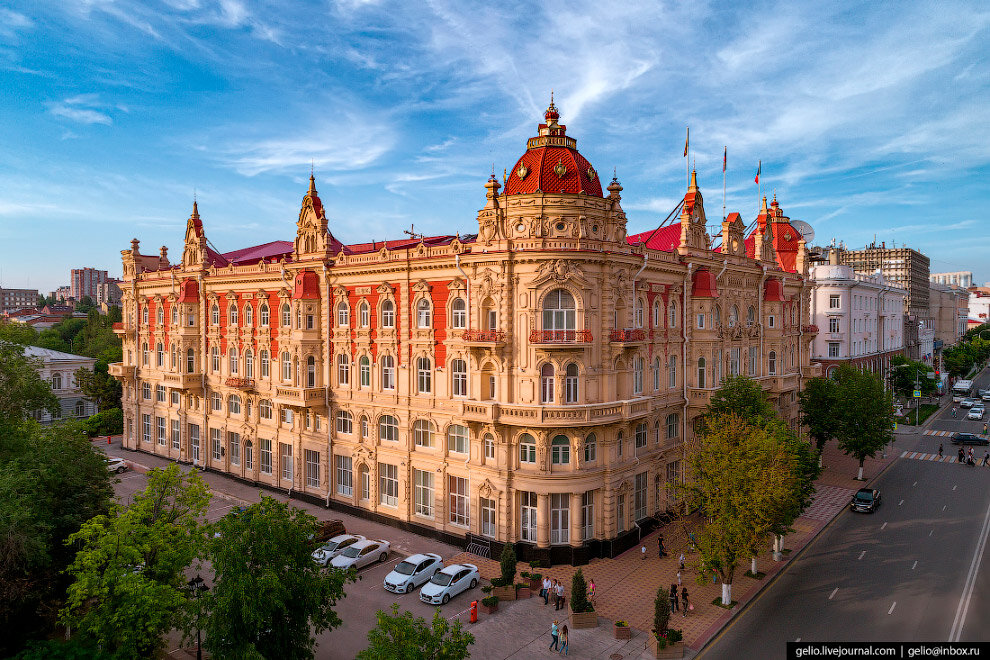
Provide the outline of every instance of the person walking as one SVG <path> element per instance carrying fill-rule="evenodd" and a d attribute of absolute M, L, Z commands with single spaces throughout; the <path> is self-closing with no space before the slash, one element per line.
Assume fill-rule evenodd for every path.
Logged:
<path fill-rule="evenodd" d="M 556 620 L 554 620 L 551 627 L 550 633 L 552 638 L 552 642 L 550 646 L 549 645 L 549 650 L 559 650 L 558 646 L 559 640 L 559 631 L 558 626 L 559 622 Z"/>
<path fill-rule="evenodd" d="M 952 417 L 955 418 L 957 417 L 957 411 L 956 406 L 953 406 L 952 409 Z"/>
<path fill-rule="evenodd" d="M 670 609 L 671 613 L 679 610 L 679 605 L 677 588 L 677 584 L 671 584 L 668 598 L 670 602 Z"/>
<path fill-rule="evenodd" d="M 943 445 L 941 442 L 938 449 L 938 454 L 940 461 L 943 457 Z"/>
<path fill-rule="evenodd" d="M 676 575 L 677 579 L 677 584 L 679 587 L 682 583 L 682 575 L 681 571 L 678 571 Z"/>
<path fill-rule="evenodd" d="M 658 538 L 658 549 L 659 557 L 661 558 L 665 556 L 666 552 L 665 552 L 663 535 L 659 533 Z"/>
<path fill-rule="evenodd" d="M 565 623 L 560 630 L 560 636 L 561 648 L 559 652 L 562 652 L 566 657 L 568 653 L 568 629 Z"/>
<path fill-rule="evenodd" d="M 990 451 L 987 452 L 986 451 L 982 461 L 982 466 L 986 467 L 990 461 Z"/>
<path fill-rule="evenodd" d="M 595 604 L 595 600 L 596 586 L 593 577 L 590 582 L 587 596 L 593 607 Z"/>
<path fill-rule="evenodd" d="M 686 587 L 683 587 L 681 592 L 682 606 L 682 617 L 686 617 L 686 615 L 690 608 L 689 595 Z"/>
<path fill-rule="evenodd" d="M 685 556 L 683 552 L 681 552 L 679 558 L 679 570 L 683 571 L 685 567 Z"/>
<path fill-rule="evenodd" d="M 988 431 L 988 423 L 985 422 L 983 428 L 983 435 L 987 435 Z"/>
<path fill-rule="evenodd" d="M 965 460 L 965 454 L 964 449 L 960 447 L 958 451 L 958 461 L 960 464 L 964 464 Z"/>
<path fill-rule="evenodd" d="M 564 586 L 562 581 L 557 583 L 556 597 L 557 605 L 557 609 L 564 608 L 564 597 L 565 591 Z"/>
<path fill-rule="evenodd" d="M 551 580 L 548 576 L 543 579 L 542 587 L 540 595 L 544 598 L 544 605 L 548 604 L 549 594 L 550 589 L 551 585 Z"/>

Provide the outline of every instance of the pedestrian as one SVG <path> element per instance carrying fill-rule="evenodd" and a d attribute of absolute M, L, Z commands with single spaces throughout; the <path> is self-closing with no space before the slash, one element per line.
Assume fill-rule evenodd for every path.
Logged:
<path fill-rule="evenodd" d="M 957 414 L 957 411 L 955 406 L 953 406 L 952 409 L 952 417 L 955 418 L 956 418 Z"/>
<path fill-rule="evenodd" d="M 686 617 L 686 615 L 689 609 L 693 609 L 689 602 L 689 595 L 686 587 L 683 587 L 681 592 L 682 606 L 682 617 Z"/>
<path fill-rule="evenodd" d="M 663 535 L 659 533 L 658 538 L 658 552 L 660 558 L 664 557 L 666 553 L 665 552 Z"/>
<path fill-rule="evenodd" d="M 988 425 L 985 421 L 983 428 L 983 434 L 986 435 L 987 435 L 988 431 Z"/>
<path fill-rule="evenodd" d="M 644 544 L 641 548 L 641 554 L 642 560 L 646 560 L 646 549 Z"/>
<path fill-rule="evenodd" d="M 987 466 L 990 461 L 990 451 L 986 452 L 985 452 L 982 463 L 982 466 Z"/>
<path fill-rule="evenodd" d="M 557 587 L 557 593 L 556 591 L 558 609 L 563 608 L 565 599 L 564 596 L 565 591 L 564 586 L 562 581 L 559 581 Z"/>
<path fill-rule="evenodd" d="M 682 576 L 681 571 L 678 571 L 677 574 L 677 584 L 679 587 L 682 583 Z"/>
<path fill-rule="evenodd" d="M 593 577 L 590 581 L 588 595 L 588 599 L 594 606 L 594 602 L 596 587 Z"/>
<path fill-rule="evenodd" d="M 560 630 L 560 640 L 562 645 L 560 651 L 567 657 L 568 645 L 568 629 L 565 623 Z"/>
<path fill-rule="evenodd" d="M 679 558 L 679 570 L 684 570 L 685 566 L 685 556 L 683 552 L 681 552 Z"/>
<path fill-rule="evenodd" d="M 689 532 L 688 535 L 690 545 L 689 546 L 691 552 L 695 551 L 696 545 L 696 540 L 694 532 Z"/>
<path fill-rule="evenodd" d="M 671 613 L 679 611 L 678 598 L 677 585 L 671 583 L 669 594 L 668 596 L 670 604 L 670 609 Z"/>
<path fill-rule="evenodd" d="M 559 632 L 558 625 L 559 621 L 554 620 L 551 627 L 550 633 L 553 640 L 551 644 L 548 648 L 551 650 L 558 650 L 558 639 Z"/>
<path fill-rule="evenodd" d="M 548 604 L 549 593 L 551 585 L 551 580 L 548 576 L 543 579 L 542 587 L 540 595 L 544 598 L 545 605 Z"/>
<path fill-rule="evenodd" d="M 958 451 L 958 462 L 962 465 L 965 461 L 965 454 L 964 450 L 960 447 Z"/>
<path fill-rule="evenodd" d="M 938 454 L 940 461 L 943 457 L 943 445 L 944 444 L 940 443 L 938 451 Z"/>

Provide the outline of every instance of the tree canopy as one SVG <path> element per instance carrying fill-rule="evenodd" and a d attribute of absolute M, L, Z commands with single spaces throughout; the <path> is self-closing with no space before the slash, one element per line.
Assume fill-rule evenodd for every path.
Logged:
<path fill-rule="evenodd" d="M 930 396 L 936 394 L 936 382 L 934 378 L 928 378 L 928 374 L 935 371 L 933 367 L 922 362 L 911 360 L 901 355 L 895 355 L 890 360 L 891 368 L 890 372 L 891 386 L 897 392 L 905 396 L 910 396 L 914 390 L 917 383 L 923 396 Z"/>
<path fill-rule="evenodd" d="M 722 385 L 712 396 L 706 409 L 705 418 L 716 418 L 729 414 L 734 414 L 753 424 L 764 426 L 780 421 L 778 415 L 769 401 L 760 383 L 753 379 L 740 375 L 734 375 L 724 380 Z"/>
<path fill-rule="evenodd" d="M 46 410 L 54 414 L 59 408 L 59 403 L 47 382 L 41 379 L 39 372 L 42 365 L 41 360 L 25 356 L 23 346 L 5 341 L 0 341 L 0 425 L 4 422 L 18 423 L 31 413 L 40 410 Z M 0 449 L 5 440 L 0 432 Z"/>
<path fill-rule="evenodd" d="M 384 658 L 395 660 L 463 660 L 469 657 L 469 647 L 476 640 L 472 634 L 463 630 L 462 624 L 458 619 L 452 626 L 439 609 L 435 611 L 432 624 L 428 625 L 423 617 L 414 617 L 411 612 L 403 611 L 400 615 L 398 604 L 393 604 L 389 613 L 379 610 L 377 614 L 377 625 L 368 633 L 369 647 L 357 654 L 357 660 L 378 660 Z"/>
<path fill-rule="evenodd" d="M 808 380 L 804 389 L 798 393 L 801 415 L 801 423 L 808 429 L 808 433 L 815 442 L 819 454 L 829 441 L 837 437 L 839 426 L 837 411 L 838 401 L 838 393 L 836 383 L 831 379 L 824 377 L 817 377 Z"/>
<path fill-rule="evenodd" d="M 837 371 L 835 379 L 838 395 L 835 413 L 838 420 L 837 436 L 841 450 L 859 461 L 858 479 L 862 477 L 864 458 L 871 458 L 887 444 L 893 440 L 893 412 L 891 394 L 884 389 L 882 381 L 878 375 L 850 366 L 843 366 Z"/>

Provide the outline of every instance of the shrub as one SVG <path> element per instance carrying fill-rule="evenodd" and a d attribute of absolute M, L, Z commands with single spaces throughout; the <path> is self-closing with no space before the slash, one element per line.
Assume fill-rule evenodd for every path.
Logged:
<path fill-rule="evenodd" d="M 488 607 L 492 607 L 498 605 L 499 599 L 495 596 L 488 596 L 482 599 L 482 604 Z"/>
<path fill-rule="evenodd" d="M 581 569 L 578 569 L 573 576 L 571 590 L 571 609 L 576 613 L 581 613 L 595 611 L 587 599 L 587 585 Z"/>
<path fill-rule="evenodd" d="M 540 568 L 542 565 L 541 560 L 537 559 L 530 562 L 529 561 L 529 566 L 532 568 Z"/>
<path fill-rule="evenodd" d="M 500 559 L 502 581 L 504 585 L 513 584 L 515 580 L 517 560 L 513 544 L 508 542 L 504 544 Z"/>
<path fill-rule="evenodd" d="M 672 643 L 671 644 L 679 642 L 683 640 L 683 634 L 681 630 L 677 629 L 667 629 L 667 637 L 668 643 Z"/>
<path fill-rule="evenodd" d="M 529 579 L 531 576 L 530 572 L 524 571 L 520 573 L 520 576 L 525 579 Z"/>
<path fill-rule="evenodd" d="M 482 587 L 481 586 L 481 591 L 486 594 L 490 594 L 493 588 L 493 585 L 487 585 Z"/>
<path fill-rule="evenodd" d="M 658 590 L 654 603 L 654 614 L 653 631 L 659 641 L 661 640 L 664 634 L 668 629 L 670 614 L 669 592 L 662 585 Z"/>
<path fill-rule="evenodd" d="M 492 587 L 501 587 L 507 584 L 502 577 L 493 577 L 490 582 Z"/>
<path fill-rule="evenodd" d="M 121 408 L 112 408 L 97 413 L 84 421 L 83 424 L 87 434 L 91 437 L 99 435 L 113 435 L 123 433 L 123 416 Z"/>
<path fill-rule="evenodd" d="M 628 623 L 624 620 L 618 620 L 613 624 L 617 627 L 628 627 Z"/>

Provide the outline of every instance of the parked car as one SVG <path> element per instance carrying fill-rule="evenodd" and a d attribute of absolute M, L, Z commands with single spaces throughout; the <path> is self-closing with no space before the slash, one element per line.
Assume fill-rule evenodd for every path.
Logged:
<path fill-rule="evenodd" d="M 310 540 L 315 544 L 321 544 L 329 540 L 334 537 L 344 535 L 347 533 L 343 520 L 335 519 L 326 521 L 317 521 L 317 528 Z"/>
<path fill-rule="evenodd" d="M 881 503 L 881 495 L 879 489 L 863 488 L 857 491 L 853 497 L 850 506 L 853 511 L 857 511 L 873 513 Z"/>
<path fill-rule="evenodd" d="M 464 563 L 451 565 L 436 573 L 426 585 L 420 590 L 420 600 L 430 604 L 445 604 L 454 596 L 466 590 L 475 588 L 480 580 L 480 574 L 476 565 Z"/>
<path fill-rule="evenodd" d="M 434 553 L 425 553 L 411 555 L 398 564 L 384 579 L 383 585 L 386 590 L 397 593 L 407 593 L 431 579 L 434 574 L 444 568 L 442 557 Z"/>
<path fill-rule="evenodd" d="M 336 568 L 360 568 L 376 561 L 385 561 L 390 551 L 390 542 L 383 540 L 370 540 L 366 539 L 353 544 L 346 548 L 338 555 L 331 560 L 331 565 Z"/>
<path fill-rule="evenodd" d="M 973 406 L 967 414 L 967 419 L 974 420 L 979 420 L 983 419 L 985 411 L 983 404 L 978 404 Z"/>
<path fill-rule="evenodd" d="M 960 401 L 960 407 L 965 408 L 970 408 L 974 405 L 978 403 L 979 399 L 969 398 L 965 398 Z"/>
<path fill-rule="evenodd" d="M 129 468 L 124 460 L 125 459 L 114 457 L 107 457 L 107 468 L 110 472 L 119 474 L 124 472 Z"/>
<path fill-rule="evenodd" d="M 960 432 L 953 435 L 951 442 L 954 444 L 967 445 L 986 445 L 990 444 L 990 440 L 981 437 L 971 433 L 964 432 Z"/>
<path fill-rule="evenodd" d="M 990 391 L 986 391 L 985 393 L 981 395 L 981 399 L 985 402 L 990 401 Z"/>
<path fill-rule="evenodd" d="M 366 540 L 365 536 L 344 534 L 333 537 L 323 544 L 312 553 L 313 560 L 321 566 L 326 566 L 330 561 L 341 553 L 348 547 L 358 542 Z"/>

